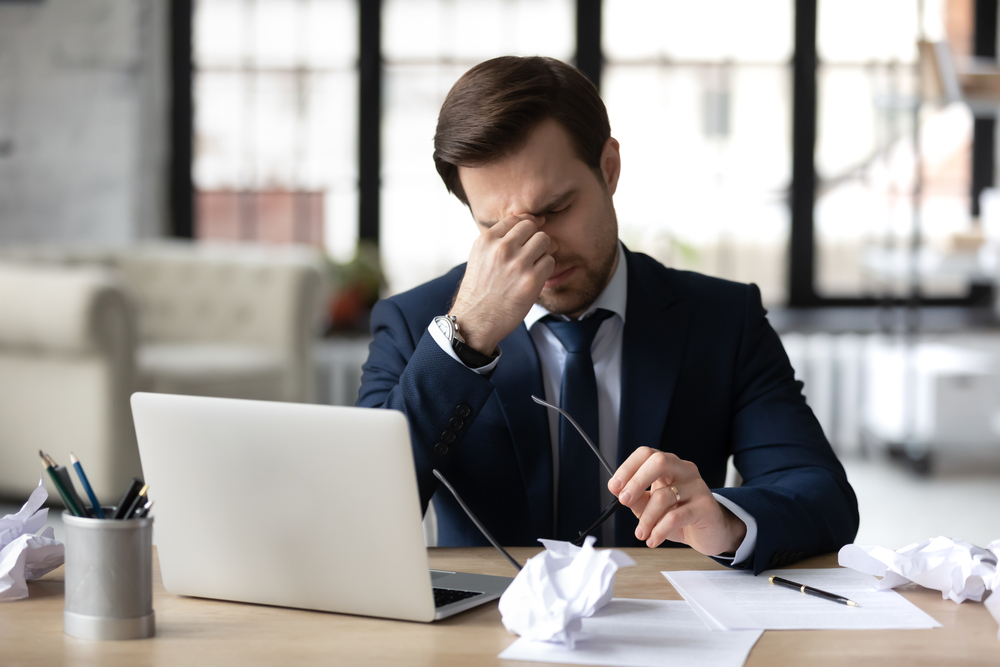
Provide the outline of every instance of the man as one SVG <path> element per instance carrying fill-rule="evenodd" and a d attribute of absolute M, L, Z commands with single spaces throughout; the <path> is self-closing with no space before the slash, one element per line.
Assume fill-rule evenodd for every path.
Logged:
<path fill-rule="evenodd" d="M 432 474 L 438 468 L 501 544 L 530 545 L 540 537 L 573 539 L 599 515 L 604 498 L 617 497 L 622 506 L 598 534 L 606 545 L 655 547 L 667 541 L 684 543 L 729 565 L 761 571 L 816 553 L 832 551 L 853 540 L 858 524 L 857 499 L 805 400 L 779 340 L 767 321 L 757 288 L 667 268 L 619 243 L 613 199 L 622 165 L 619 148 L 596 88 L 574 68 L 553 59 L 502 57 L 475 66 L 455 84 L 440 110 L 433 158 L 446 187 L 468 206 L 480 231 L 467 264 L 413 290 L 379 302 L 371 315 L 373 338 L 357 405 L 402 410 L 409 420 L 422 505 L 434 500 L 442 546 L 485 545 L 486 541 Z M 597 459 L 566 420 L 532 401 L 533 395 L 562 406 L 598 444 L 616 472 L 600 479 Z M 722 488 L 730 455 L 744 480 L 739 488 Z"/>

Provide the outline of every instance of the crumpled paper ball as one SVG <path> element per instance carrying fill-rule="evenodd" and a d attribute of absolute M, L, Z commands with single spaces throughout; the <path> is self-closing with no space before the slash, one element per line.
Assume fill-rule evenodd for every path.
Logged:
<path fill-rule="evenodd" d="M 17 600 L 28 596 L 27 581 L 40 577 L 62 565 L 64 561 L 64 545 L 54 538 L 53 528 L 45 526 L 49 509 L 39 509 L 48 496 L 41 476 L 39 484 L 22 508 L 16 514 L 4 516 L 0 521 L 0 601 Z"/>
<path fill-rule="evenodd" d="M 941 591 L 944 598 L 960 603 L 966 600 L 980 601 L 988 591 L 994 591 L 984 604 L 996 621 L 1000 623 L 1000 574 L 997 566 L 1000 559 L 1000 539 L 994 540 L 984 548 L 959 540 L 941 536 L 903 547 L 895 551 L 879 546 L 853 544 L 842 547 L 838 555 L 838 561 L 841 566 L 883 578 L 876 584 L 876 589 L 885 590 L 912 582 L 924 587 Z"/>
<path fill-rule="evenodd" d="M 619 568 L 635 565 L 634 561 L 623 552 L 611 549 L 594 550 L 593 545 L 597 538 L 588 535 L 582 548 L 568 542 L 540 539 L 547 550 L 528 560 L 500 599 L 499 606 L 503 622 L 508 631 L 531 640 L 561 643 L 572 649 L 582 626 L 581 619 L 592 615 L 610 601 L 613 595 L 615 573 Z"/>

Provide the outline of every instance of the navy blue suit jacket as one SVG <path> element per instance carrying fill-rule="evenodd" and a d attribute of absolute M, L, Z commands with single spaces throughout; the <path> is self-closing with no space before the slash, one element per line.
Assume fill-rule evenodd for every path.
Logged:
<path fill-rule="evenodd" d="M 833 551 L 854 539 L 859 521 L 856 496 L 805 399 L 779 339 L 767 321 L 757 287 L 666 268 L 648 256 L 626 251 L 628 296 L 623 339 L 618 465 L 639 446 L 651 446 L 695 463 L 708 487 L 738 504 L 757 519 L 758 533 L 754 556 L 740 565 L 758 572 L 814 554 Z M 500 343 L 503 354 L 491 377 L 479 376 L 448 356 L 426 331 L 433 317 L 446 313 L 464 273 L 464 265 L 429 283 L 377 303 L 370 318 L 373 337 L 357 405 L 401 410 L 408 417 L 422 506 L 434 499 L 441 546 L 486 546 L 487 542 L 430 472 L 438 467 L 502 545 L 536 545 L 539 537 L 553 538 L 553 474 L 548 414 L 529 397 L 544 396 L 539 358 L 523 323 Z M 616 514 L 616 546 L 643 546 L 633 535 L 638 520 L 624 507 Z M 739 488 L 723 488 L 730 454 L 744 481 Z"/>

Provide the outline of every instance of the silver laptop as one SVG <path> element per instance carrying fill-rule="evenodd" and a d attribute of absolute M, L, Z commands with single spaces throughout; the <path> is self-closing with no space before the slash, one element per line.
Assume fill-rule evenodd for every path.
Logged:
<path fill-rule="evenodd" d="M 154 504 L 155 536 L 164 586 L 174 594 L 426 622 L 442 618 L 498 598 L 510 582 L 510 578 L 429 570 L 408 427 L 404 415 L 397 411 L 157 394 L 135 393 L 131 401 L 143 471 Z"/>

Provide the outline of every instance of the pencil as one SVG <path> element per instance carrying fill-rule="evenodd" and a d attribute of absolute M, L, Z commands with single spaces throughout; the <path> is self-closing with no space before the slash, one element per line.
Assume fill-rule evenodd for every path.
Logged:
<path fill-rule="evenodd" d="M 818 597 L 849 606 L 860 607 L 857 603 L 845 597 L 791 581 L 774 575 L 768 577 L 771 584 L 799 590 L 801 593 Z"/>
<path fill-rule="evenodd" d="M 40 450 L 39 453 L 45 467 L 53 483 L 67 507 L 74 516 L 81 517 L 87 516 L 82 507 L 74 500 L 65 487 L 63 481 L 56 472 L 54 465 L 54 461 Z"/>
<path fill-rule="evenodd" d="M 70 457 L 72 465 L 85 491 L 91 502 L 92 510 L 98 519 L 102 519 L 106 518 L 102 508 L 92 488 L 80 462 L 71 451 Z"/>

